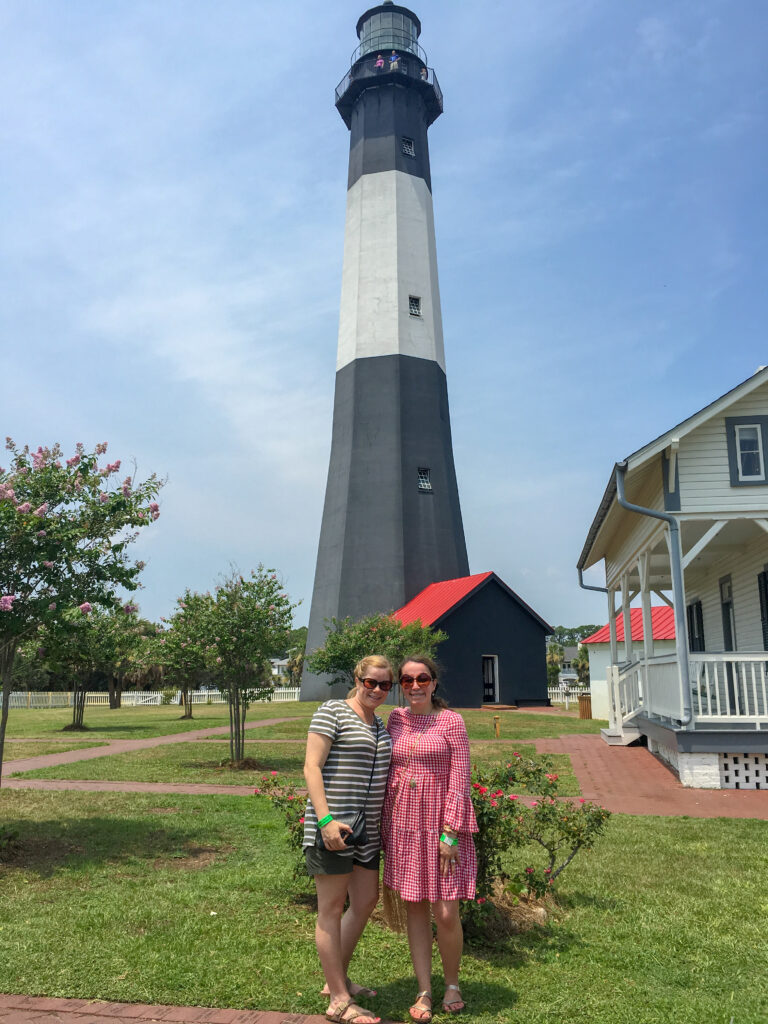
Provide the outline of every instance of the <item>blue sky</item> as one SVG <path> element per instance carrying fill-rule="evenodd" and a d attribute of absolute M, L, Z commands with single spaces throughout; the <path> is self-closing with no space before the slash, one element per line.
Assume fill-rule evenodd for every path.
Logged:
<path fill-rule="evenodd" d="M 333 90 L 347 69 L 362 3 L 257 0 L 5 0 L 0 10 L 4 57 L 0 71 L 0 364 L 2 432 L 25 444 L 110 441 L 110 455 L 166 477 L 161 518 L 136 547 L 148 563 L 140 599 L 143 614 L 163 616 L 185 586 L 206 590 L 231 563 L 244 570 L 261 562 L 279 569 L 307 621 L 329 453 L 349 136 L 333 105 Z M 422 40 L 445 94 L 445 113 L 430 130 L 433 188 L 455 456 L 472 572 L 493 569 L 548 621 L 569 624 L 606 620 L 604 599 L 579 590 L 574 567 L 613 463 L 749 376 L 768 359 L 766 332 L 767 7 L 752 0 L 579 0 L 518 0 L 514 3 L 422 0 L 415 8 L 423 23 Z"/>

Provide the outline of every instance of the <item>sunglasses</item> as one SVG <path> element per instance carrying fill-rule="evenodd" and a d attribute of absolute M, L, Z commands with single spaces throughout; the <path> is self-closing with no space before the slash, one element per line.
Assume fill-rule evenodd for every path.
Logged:
<path fill-rule="evenodd" d="M 409 689 L 413 687 L 414 683 L 425 685 L 433 681 L 433 677 L 427 673 L 421 673 L 415 677 L 408 675 L 402 675 L 400 678 L 400 685 L 405 689 Z"/>
<path fill-rule="evenodd" d="M 389 692 L 393 684 L 391 680 L 383 681 L 371 678 L 363 678 L 361 681 L 365 688 L 369 690 L 374 690 L 378 687 L 384 692 Z"/>

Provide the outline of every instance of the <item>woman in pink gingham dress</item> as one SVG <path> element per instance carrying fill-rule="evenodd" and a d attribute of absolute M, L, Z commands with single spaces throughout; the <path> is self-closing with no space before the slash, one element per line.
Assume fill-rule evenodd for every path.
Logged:
<path fill-rule="evenodd" d="M 478 830 L 470 796 L 470 756 L 466 729 L 462 716 L 448 709 L 445 702 L 433 695 L 437 685 L 437 667 L 431 659 L 417 655 L 403 663 L 398 676 L 409 707 L 392 709 L 387 726 L 393 741 L 392 761 L 382 816 L 382 835 L 386 856 L 383 883 L 400 895 L 406 906 L 410 950 L 419 989 L 417 1000 L 408 1012 L 414 1022 L 428 1022 L 433 1014 L 430 988 L 432 935 L 430 913 L 434 915 L 446 986 L 443 1007 L 446 1012 L 457 1013 L 465 1007 L 457 984 L 463 941 L 458 901 L 475 897 L 476 858 L 472 834 Z"/>

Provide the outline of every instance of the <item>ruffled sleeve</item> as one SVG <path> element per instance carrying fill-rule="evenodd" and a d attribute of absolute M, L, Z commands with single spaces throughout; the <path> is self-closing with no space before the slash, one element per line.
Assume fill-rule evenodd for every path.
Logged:
<path fill-rule="evenodd" d="M 447 725 L 446 738 L 450 751 L 450 770 L 445 804 L 443 825 L 447 826 L 457 832 L 477 832 L 478 828 L 470 796 L 470 760 L 469 743 L 465 725 L 461 716 L 451 712 Z"/>

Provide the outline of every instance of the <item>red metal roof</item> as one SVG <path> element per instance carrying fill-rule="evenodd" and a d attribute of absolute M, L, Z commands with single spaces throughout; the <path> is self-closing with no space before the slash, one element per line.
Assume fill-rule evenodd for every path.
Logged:
<path fill-rule="evenodd" d="M 651 611 L 652 619 L 652 632 L 654 640 L 675 640 L 674 610 L 667 605 L 652 607 Z M 642 608 L 630 608 L 632 641 L 643 641 Z M 585 644 L 610 643 L 609 625 L 606 625 L 581 642 Z M 624 642 L 624 622 L 623 615 L 619 612 L 616 621 L 617 642 Z"/>
<path fill-rule="evenodd" d="M 428 586 L 400 609 L 394 612 L 394 616 L 405 626 L 419 619 L 424 627 L 431 625 L 440 618 L 484 581 L 494 573 L 487 572 L 434 583 Z"/>

